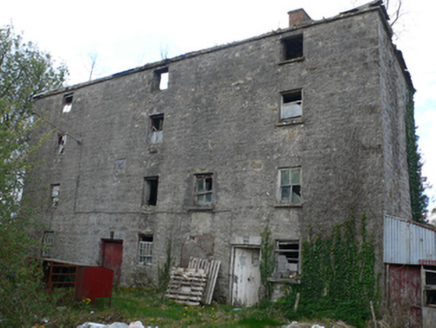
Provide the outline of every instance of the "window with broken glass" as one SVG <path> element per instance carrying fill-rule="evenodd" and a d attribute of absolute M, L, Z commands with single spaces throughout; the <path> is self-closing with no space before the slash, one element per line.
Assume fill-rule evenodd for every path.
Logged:
<path fill-rule="evenodd" d="M 42 245 L 42 249 L 41 256 L 44 257 L 50 257 L 51 255 L 53 243 L 54 236 L 54 232 L 52 231 L 45 231 L 43 236 Z"/>
<path fill-rule="evenodd" d="M 212 174 L 198 174 L 200 175 L 195 175 L 195 196 L 194 200 L 196 205 L 208 205 L 212 203 L 213 187 L 213 179 Z"/>
<path fill-rule="evenodd" d="M 57 207 L 59 203 L 60 185 L 61 184 L 52 184 L 51 187 L 51 191 L 52 207 Z"/>
<path fill-rule="evenodd" d="M 141 235 L 139 236 L 138 257 L 138 262 L 141 264 L 152 264 L 153 242 L 153 236 L 151 235 Z"/>
<path fill-rule="evenodd" d="M 303 117 L 302 116 L 302 94 L 301 90 L 296 90 L 298 91 L 289 92 L 282 94 L 281 108 L 280 113 L 280 122 L 284 122 Z"/>
<path fill-rule="evenodd" d="M 279 203 L 297 203 L 297 204 L 301 202 L 301 168 L 285 168 L 279 170 L 278 179 L 278 184 L 279 186 L 277 196 Z"/>
<path fill-rule="evenodd" d="M 71 111 L 72 107 L 73 98 L 73 94 L 67 94 L 69 95 L 65 95 L 63 99 L 63 108 L 62 112 L 65 113 L 67 113 Z"/>
<path fill-rule="evenodd" d="M 299 272 L 300 260 L 300 244 L 299 240 L 275 240 L 275 249 L 276 265 L 274 275 L 274 279 L 293 279 L 297 276 Z"/>
<path fill-rule="evenodd" d="M 151 124 L 151 131 L 150 142 L 153 143 L 158 143 L 162 141 L 163 137 L 163 128 L 164 114 L 157 114 L 159 115 L 154 115 L 150 116 Z"/>
<path fill-rule="evenodd" d="M 67 134 L 65 133 L 59 133 L 58 136 L 58 150 L 59 154 L 63 154 L 63 152 L 64 152 L 67 140 Z"/>

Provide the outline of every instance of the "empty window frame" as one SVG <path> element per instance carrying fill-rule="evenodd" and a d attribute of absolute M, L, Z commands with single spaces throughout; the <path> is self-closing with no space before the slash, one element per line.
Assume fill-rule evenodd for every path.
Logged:
<path fill-rule="evenodd" d="M 169 72 L 168 67 L 166 67 L 154 71 L 154 76 L 152 86 L 153 91 L 165 90 L 168 89 L 169 81 Z"/>
<path fill-rule="evenodd" d="M 422 272 L 423 300 L 423 305 L 432 306 L 436 306 L 436 268 L 434 267 L 424 267 L 426 268 L 422 268 Z"/>
<path fill-rule="evenodd" d="M 211 172 L 207 174 L 199 174 L 195 175 L 195 180 L 194 201 L 195 205 L 208 205 L 212 203 L 213 189 L 213 176 Z"/>
<path fill-rule="evenodd" d="M 67 113 L 71 111 L 72 107 L 73 98 L 73 94 L 67 94 L 69 95 L 65 95 L 63 99 L 63 108 L 62 112 L 65 113 Z"/>
<path fill-rule="evenodd" d="M 163 130 L 164 114 L 160 114 L 156 115 L 151 115 L 150 117 L 151 125 L 151 129 L 150 142 L 153 143 L 158 143 L 162 141 L 163 137 Z"/>
<path fill-rule="evenodd" d="M 296 277 L 299 272 L 300 266 L 300 244 L 299 240 L 275 240 L 275 249 L 276 265 L 274 274 L 275 278 L 284 279 L 291 279 Z"/>
<path fill-rule="evenodd" d="M 65 133 L 58 133 L 58 150 L 59 154 L 63 154 L 67 141 L 67 134 Z"/>
<path fill-rule="evenodd" d="M 297 35 L 299 36 L 295 36 L 287 38 L 281 40 L 282 44 L 282 48 L 283 60 L 291 60 L 301 58 L 303 57 L 303 35 Z"/>
<path fill-rule="evenodd" d="M 144 179 L 143 194 L 143 205 L 151 206 L 155 206 L 157 204 L 158 184 L 158 177 L 145 177 Z"/>
<path fill-rule="evenodd" d="M 53 241 L 54 237 L 54 232 L 52 231 L 45 231 L 43 235 L 42 243 L 42 247 L 41 256 L 44 257 L 50 257 L 52 252 Z"/>
<path fill-rule="evenodd" d="M 280 121 L 282 122 L 302 117 L 302 90 L 297 90 L 295 91 L 288 92 L 281 94 L 281 98 Z"/>
<path fill-rule="evenodd" d="M 138 256 L 138 263 L 143 264 L 152 264 L 153 242 L 153 236 L 151 235 L 139 235 Z"/>
<path fill-rule="evenodd" d="M 278 178 L 278 185 L 277 198 L 279 203 L 301 203 L 301 168 L 283 168 L 279 169 Z"/>
<path fill-rule="evenodd" d="M 60 185 L 61 184 L 52 184 L 51 187 L 51 191 L 52 207 L 57 207 L 59 203 Z"/>

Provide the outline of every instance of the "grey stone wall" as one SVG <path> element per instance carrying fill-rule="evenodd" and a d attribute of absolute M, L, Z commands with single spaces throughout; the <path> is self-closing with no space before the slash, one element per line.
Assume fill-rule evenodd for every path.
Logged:
<path fill-rule="evenodd" d="M 166 61 L 129 73 L 77 86 L 41 97 L 37 102 L 37 113 L 57 127 L 42 145 L 37 160 L 42 163 L 29 180 L 25 191 L 48 228 L 56 233 L 52 257 L 94 264 L 100 264 L 101 238 L 109 238 L 112 229 L 115 239 L 123 240 L 122 284 L 148 285 L 157 281 L 157 268 L 165 263 L 168 243 L 172 245 L 173 264 L 185 263 L 189 254 L 222 260 L 216 296 L 220 301 L 228 298 L 232 238 L 240 236 L 258 236 L 268 222 L 274 237 L 305 238 L 310 224 L 320 231 L 329 231 L 333 225 L 344 222 L 354 211 L 358 216 L 367 212 L 370 232 L 375 233 L 378 247 L 382 248 L 383 211 L 400 216 L 410 214 L 408 197 L 404 131 L 405 83 L 385 30 L 381 27 L 379 11 L 373 11 L 308 25 L 302 28 L 275 32 L 261 37 Z M 302 204 L 277 207 L 278 168 L 302 167 Z M 278 124 L 282 92 L 302 89 L 303 101 L 302 123 L 285 125 Z M 213 205 L 207 209 L 199 209 L 193 204 L 194 176 L 198 173 L 213 173 Z M 281 39 L 301 34 L 304 39 L 304 59 L 283 63 L 281 57 Z M 153 234 L 153 265 L 138 265 L 138 237 L 140 233 Z M 143 206 L 143 178 L 159 176 L 157 206 Z M 164 113 L 163 140 L 155 145 L 150 143 L 150 115 Z M 167 90 L 153 91 L 154 69 L 169 67 L 169 86 Z M 56 209 L 50 206 L 50 184 L 60 183 L 60 202 Z M 65 130 L 70 136 L 63 154 L 57 154 L 57 134 Z M 73 92 L 72 112 L 62 113 L 63 95 Z M 36 137 L 54 129 L 50 124 L 42 122 Z"/>

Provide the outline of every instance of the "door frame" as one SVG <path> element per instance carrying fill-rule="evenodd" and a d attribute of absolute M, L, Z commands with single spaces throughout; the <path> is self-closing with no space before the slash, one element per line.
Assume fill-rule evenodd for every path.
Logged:
<path fill-rule="evenodd" d="M 115 239 L 105 238 L 101 238 L 100 257 L 100 264 L 103 268 L 104 262 L 104 244 L 121 244 L 122 250 L 121 262 L 120 269 L 120 273 L 118 277 L 117 276 L 118 280 L 122 279 L 121 278 L 122 270 L 121 272 L 123 256 L 124 252 L 123 245 L 123 240 L 121 239 Z M 115 272 L 114 273 L 114 283 L 120 283 L 118 282 L 120 281 L 115 281 L 116 277 Z"/>

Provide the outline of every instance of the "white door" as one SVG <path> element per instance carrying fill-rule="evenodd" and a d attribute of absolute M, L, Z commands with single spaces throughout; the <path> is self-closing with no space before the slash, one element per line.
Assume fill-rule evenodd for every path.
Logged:
<path fill-rule="evenodd" d="M 234 248 L 233 278 L 232 299 L 232 304 L 239 306 L 251 306 L 255 304 L 259 301 L 260 273 L 259 266 L 259 259 L 260 251 L 259 249 L 245 248 Z"/>

